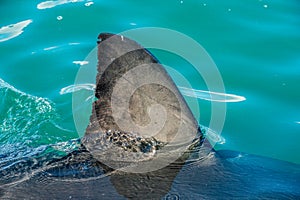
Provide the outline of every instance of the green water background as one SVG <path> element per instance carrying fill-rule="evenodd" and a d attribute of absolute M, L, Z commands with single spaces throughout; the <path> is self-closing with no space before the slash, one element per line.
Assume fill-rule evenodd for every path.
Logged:
<path fill-rule="evenodd" d="M 126 0 L 102 1 L 87 1 L 71 2 L 46 9 L 38 9 L 37 5 L 43 1 L 22 1 L 14 2 L 8 1 L 0 1 L 0 27 L 18 23 L 25 20 L 33 20 L 19 36 L 0 42 L 0 77 L 3 81 L 0 88 L 0 136 L 1 154 L 37 148 L 45 145 L 61 143 L 78 137 L 74 124 L 72 113 L 72 94 L 60 95 L 60 89 L 73 84 L 78 70 L 80 66 L 72 61 L 82 61 L 95 46 L 97 37 L 100 32 L 111 32 L 116 33 L 139 27 L 163 27 L 181 32 L 193 38 L 205 48 L 215 62 L 223 78 L 227 93 L 245 97 L 246 101 L 227 104 L 227 114 L 224 128 L 222 133 L 225 143 L 216 145 L 216 149 L 229 149 L 300 163 L 300 115 L 299 95 L 300 73 L 300 4 L 297 0 L 279 1 L 250 0 L 244 1 L 233 0 L 227 1 L 166 0 L 140 1 Z M 155 55 L 163 62 L 175 68 L 187 77 L 195 89 L 207 89 L 202 80 L 198 78 L 185 62 L 176 60 L 172 55 L 157 51 Z M 201 113 L 200 124 L 208 126 L 210 118 L 210 102 L 198 99 Z M 0 40 L 8 35 L 2 34 Z"/>

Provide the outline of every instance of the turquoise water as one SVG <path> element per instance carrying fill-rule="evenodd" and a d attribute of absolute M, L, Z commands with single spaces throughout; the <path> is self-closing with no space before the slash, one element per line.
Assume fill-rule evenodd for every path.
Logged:
<path fill-rule="evenodd" d="M 117 0 L 112 2 L 104 1 L 53 1 L 57 6 L 39 2 L 19 1 L 17 4 L 2 0 L 0 8 L 1 30 L 0 40 L 1 64 L 0 72 L 1 84 L 1 145 L 17 145 L 21 148 L 33 147 L 67 141 L 78 137 L 72 117 L 71 102 L 71 94 L 60 95 L 60 89 L 73 84 L 80 65 L 73 61 L 82 61 L 95 46 L 97 35 L 101 32 L 110 32 L 117 33 L 129 29 L 143 27 L 163 27 L 181 32 L 193 38 L 206 49 L 218 67 L 224 82 L 227 93 L 246 97 L 244 102 L 227 103 L 226 120 L 222 135 L 226 142 L 217 145 L 216 149 L 229 149 L 300 163 L 300 148 L 298 144 L 300 140 L 299 93 L 300 74 L 299 65 L 300 21 L 298 1 L 225 1 L 152 1 L 142 2 Z M 175 68 L 189 79 L 194 89 L 207 90 L 205 84 L 191 72 L 184 62 L 176 62 L 169 54 L 156 52 L 158 59 Z M 210 118 L 210 102 L 199 99 L 201 114 L 200 124 L 208 126 Z M 5 27 L 16 24 L 14 27 Z"/>
<path fill-rule="evenodd" d="M 0 1 L 0 83 L 0 166 L 5 168 L 5 162 L 22 157 L 46 155 L 60 157 L 79 147 L 76 142 L 79 137 L 74 123 L 72 111 L 72 93 L 62 92 L 67 87 L 73 85 L 78 71 L 87 55 L 95 48 L 98 34 L 102 32 L 118 33 L 130 29 L 145 27 L 162 27 L 178 31 L 191 37 L 204 47 L 214 61 L 224 81 L 226 93 L 236 95 L 243 100 L 228 103 L 224 128 L 215 148 L 219 150 L 234 150 L 300 164 L 300 115 L 300 96 L 299 92 L 300 76 L 300 4 L 296 1 L 273 0 L 221 1 L 172 0 L 160 1 L 119 1 L 67 1 L 38 2 L 25 0 L 14 3 L 7 1 Z M 192 111 L 197 112 L 192 100 L 199 102 L 201 117 L 198 118 L 200 124 L 208 128 L 211 116 L 211 100 L 204 100 L 203 96 L 208 89 L 201 77 L 195 74 L 189 63 L 169 53 L 153 49 L 152 51 L 161 62 L 171 66 L 187 78 L 194 89 L 203 91 L 196 97 L 185 96 L 189 103 Z"/>

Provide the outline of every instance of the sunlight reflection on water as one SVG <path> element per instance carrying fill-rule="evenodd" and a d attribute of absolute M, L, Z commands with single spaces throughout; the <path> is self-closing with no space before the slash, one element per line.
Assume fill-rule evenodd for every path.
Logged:
<path fill-rule="evenodd" d="M 221 93 L 208 91 L 192 89 L 183 87 L 179 87 L 179 89 L 184 96 L 187 96 L 201 99 L 209 101 L 222 102 L 236 102 L 245 101 L 246 99 L 245 97 L 232 94 Z"/>
<path fill-rule="evenodd" d="M 23 29 L 29 25 L 32 21 L 30 18 L 29 20 L 25 20 L 17 23 L 1 27 L 0 30 L 0 42 L 3 42 L 9 40 L 18 36 L 22 33 L 23 33 Z"/>

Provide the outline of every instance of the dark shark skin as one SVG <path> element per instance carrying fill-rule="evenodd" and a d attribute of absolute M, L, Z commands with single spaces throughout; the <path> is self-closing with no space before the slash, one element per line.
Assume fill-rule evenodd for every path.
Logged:
<path fill-rule="evenodd" d="M 96 101 L 91 121 L 98 122 L 89 126 L 85 137 L 79 150 L 75 151 L 60 159 L 53 159 L 49 158 L 38 160 L 33 160 L 29 158 L 21 165 L 16 164 L 12 165 L 7 164 L 9 171 L 0 171 L 0 199 L 163 199 L 280 199 L 300 199 L 300 166 L 281 161 L 230 151 L 214 151 L 208 141 L 204 141 L 200 131 L 200 136 L 198 141 L 176 160 L 168 165 L 158 170 L 145 173 L 129 173 L 113 169 L 100 161 L 95 154 L 89 151 L 89 141 L 99 136 L 97 126 L 100 119 L 101 129 L 115 127 L 114 129 L 119 129 L 106 110 L 100 112 L 100 103 Z M 96 95 L 100 98 L 109 94 L 104 88 L 109 89 L 112 85 L 100 86 L 106 82 L 101 82 L 101 76 L 98 75 Z M 140 55 L 142 51 L 145 57 L 140 57 L 139 61 L 159 62 L 145 50 L 136 52 Z M 6 175 L 10 172 L 18 175 L 13 179 L 9 180 Z M 110 34 L 101 34 L 101 40 L 111 36 Z M 104 100 L 104 109 L 109 99 Z M 98 59 L 101 60 L 101 52 Z M 133 142 L 132 145 L 140 145 Z M 109 52 L 114 51 L 110 48 Z M 162 139 L 158 136 L 157 140 Z"/>

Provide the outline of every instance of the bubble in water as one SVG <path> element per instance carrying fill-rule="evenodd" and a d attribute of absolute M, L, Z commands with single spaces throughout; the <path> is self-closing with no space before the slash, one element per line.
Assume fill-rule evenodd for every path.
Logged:
<path fill-rule="evenodd" d="M 86 5 L 85 6 L 89 7 L 91 5 L 95 3 L 93 2 L 88 2 L 84 4 Z"/>
<path fill-rule="evenodd" d="M 164 198 L 164 200 L 178 200 L 179 199 L 179 195 L 177 194 L 167 194 Z"/>

